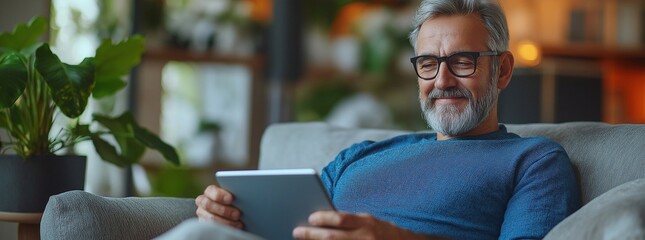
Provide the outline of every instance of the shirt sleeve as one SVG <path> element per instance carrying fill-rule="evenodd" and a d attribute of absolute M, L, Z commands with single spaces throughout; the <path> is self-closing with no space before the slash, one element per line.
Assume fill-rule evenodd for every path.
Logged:
<path fill-rule="evenodd" d="M 541 239 L 557 224 L 580 207 L 580 195 L 574 172 L 569 158 L 564 150 L 559 150 L 548 153 L 530 165 L 522 174 L 514 189 L 514 192 L 507 205 L 499 239 Z"/>

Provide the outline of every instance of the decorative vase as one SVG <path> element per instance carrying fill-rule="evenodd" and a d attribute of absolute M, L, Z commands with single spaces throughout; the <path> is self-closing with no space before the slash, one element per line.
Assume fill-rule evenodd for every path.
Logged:
<path fill-rule="evenodd" d="M 25 159 L 17 155 L 0 155 L 0 212 L 29 213 L 43 213 L 50 196 L 72 190 L 83 190 L 84 186 L 86 163 L 86 156 L 36 156 Z"/>

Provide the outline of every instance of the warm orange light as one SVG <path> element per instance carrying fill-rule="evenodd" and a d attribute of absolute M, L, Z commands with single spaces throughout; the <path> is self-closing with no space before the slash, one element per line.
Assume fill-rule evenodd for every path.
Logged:
<path fill-rule="evenodd" d="M 272 16 L 272 0 L 246 0 L 246 4 L 250 4 L 251 8 L 251 18 L 257 21 L 261 22 L 265 22 L 265 23 L 270 21 Z"/>
<path fill-rule="evenodd" d="M 370 9 L 371 5 L 367 3 L 361 2 L 356 2 L 345 5 L 340 11 L 337 16 L 332 25 L 331 34 L 333 36 L 342 36 L 350 34 L 354 23 L 369 9 Z"/>
<path fill-rule="evenodd" d="M 534 42 L 528 41 L 522 41 L 518 43 L 517 48 L 518 58 L 519 62 L 523 65 L 531 66 L 535 66 L 539 64 L 541 57 L 541 52 L 539 47 Z"/>
<path fill-rule="evenodd" d="M 525 60 L 530 61 L 534 61 L 538 59 L 538 50 L 536 46 L 531 44 L 524 44 L 519 47 L 520 54 Z"/>

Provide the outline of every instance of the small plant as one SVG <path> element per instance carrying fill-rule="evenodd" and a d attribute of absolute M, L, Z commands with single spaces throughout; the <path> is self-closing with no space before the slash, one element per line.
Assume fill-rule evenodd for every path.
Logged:
<path fill-rule="evenodd" d="M 94 114 L 90 123 L 81 123 L 78 117 L 85 111 L 90 97 L 99 98 L 114 95 L 127 84 L 121 78 L 139 63 L 144 49 L 144 39 L 140 36 L 134 36 L 115 44 L 109 39 L 104 40 L 96 51 L 95 57 L 86 58 L 77 65 L 62 63 L 56 54 L 52 53 L 48 44 L 37 41 L 47 30 L 47 23 L 44 18 L 38 17 L 26 24 L 20 24 L 10 33 L 1 33 L 0 38 L 0 128 L 6 130 L 8 140 L 0 144 L 3 153 L 10 150 L 26 159 L 32 156 L 52 155 L 57 151 L 82 141 L 91 140 L 97 152 L 102 159 L 119 166 L 125 166 L 137 162 L 143 154 L 146 148 L 156 149 L 167 160 L 178 166 L 179 162 L 178 156 L 174 148 L 149 131 L 138 125 L 131 114 L 126 112 L 116 118 Z M 71 126 L 58 130 L 52 128 L 57 109 L 72 120 Z M 105 141 L 106 136 L 112 136 L 117 144 L 118 148 Z"/>

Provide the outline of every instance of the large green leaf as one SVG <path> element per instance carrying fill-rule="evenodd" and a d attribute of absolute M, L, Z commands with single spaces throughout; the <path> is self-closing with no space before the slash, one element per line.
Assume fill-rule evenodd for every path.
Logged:
<path fill-rule="evenodd" d="M 144 39 L 140 36 L 134 36 L 114 45 L 109 39 L 104 40 L 96 52 L 95 60 L 96 68 L 96 85 L 93 91 L 93 96 L 96 98 L 112 95 L 125 86 L 125 84 L 121 78 L 124 75 L 128 74 L 133 67 L 140 63 L 142 54 L 144 50 Z"/>
<path fill-rule="evenodd" d="M 96 75 L 117 75 L 121 76 L 129 73 L 130 69 L 137 65 L 141 61 L 141 56 L 144 50 L 144 41 L 143 37 L 136 35 L 114 45 L 109 38 L 104 40 L 96 51 Z"/>
<path fill-rule="evenodd" d="M 126 161 L 129 163 L 133 163 L 137 162 L 143 153 L 146 147 L 159 151 L 163 155 L 165 159 L 176 165 L 179 165 L 179 158 L 174 148 L 163 141 L 158 137 L 149 131 L 138 125 L 131 113 L 125 111 L 121 116 L 114 118 L 103 116 L 96 114 L 92 115 L 95 120 L 110 130 L 121 148 L 121 154 L 119 155 L 115 150 L 114 154 L 106 152 L 106 156 L 116 155 L 120 156 L 118 161 Z M 108 151 L 108 147 L 103 146 L 104 151 Z"/>
<path fill-rule="evenodd" d="M 93 115 L 94 120 L 98 121 L 102 125 L 109 129 L 112 134 L 119 145 L 121 151 L 120 155 L 132 163 L 134 163 L 138 161 L 144 153 L 146 147 L 134 137 L 133 124 L 136 124 L 131 115 L 126 113 L 116 118 L 112 118 L 96 114 Z"/>
<path fill-rule="evenodd" d="M 37 43 L 39 37 L 43 35 L 47 28 L 47 22 L 44 18 L 40 17 L 36 17 L 27 24 L 21 24 L 17 25 L 11 33 L 7 32 L 0 34 L 0 48 L 5 48 L 12 49 L 15 51 L 20 52 L 32 46 Z"/>
<path fill-rule="evenodd" d="M 8 111 L 0 110 L 0 128 L 5 128 L 5 129 L 9 126 L 8 119 Z"/>
<path fill-rule="evenodd" d="M 90 126 L 86 124 L 76 124 L 74 127 L 73 125 L 71 129 L 72 131 L 73 137 L 81 137 L 79 138 L 91 137 L 92 135 L 91 131 L 90 130 Z"/>
<path fill-rule="evenodd" d="M 64 114 L 71 118 L 76 118 L 85 110 L 94 82 L 94 70 L 93 58 L 87 58 L 77 65 L 70 65 L 62 63 L 58 57 L 51 52 L 48 44 L 43 44 L 36 52 L 36 60 L 35 64 L 36 68 L 46 81 L 51 90 L 53 99 L 56 104 Z"/>
<path fill-rule="evenodd" d="M 140 141 L 146 146 L 150 148 L 154 149 L 160 152 L 164 157 L 168 161 L 175 165 L 179 165 L 179 158 L 177 153 L 173 147 L 163 141 L 157 136 L 148 130 L 137 125 L 138 126 L 134 126 L 135 137 Z"/>
<path fill-rule="evenodd" d="M 0 58 L 4 58 L 7 55 L 11 53 L 16 52 L 12 49 L 8 48 L 0 47 Z"/>
<path fill-rule="evenodd" d="M 22 62 L 18 54 L 12 53 L 0 60 L 0 108 L 6 108 L 13 105 L 18 98 L 22 95 L 26 87 L 28 74 L 26 66 Z"/>
<path fill-rule="evenodd" d="M 96 135 L 93 135 L 91 138 L 96 151 L 102 159 L 106 161 L 114 164 L 120 167 L 124 167 L 131 164 L 127 159 L 119 155 L 114 147 L 107 142 Z"/>
<path fill-rule="evenodd" d="M 94 133 L 90 131 L 90 125 L 84 124 L 77 124 L 73 129 L 73 133 L 75 137 L 79 137 L 83 139 L 87 139 L 88 138 L 92 140 L 92 144 L 94 144 L 94 148 L 101 158 L 104 160 L 120 167 L 124 167 L 133 163 L 126 157 L 119 154 L 114 146 L 104 139 L 100 137 L 101 133 Z"/>
<path fill-rule="evenodd" d="M 92 96 L 98 99 L 103 97 L 110 96 L 114 94 L 126 86 L 126 84 L 120 77 L 116 76 L 96 76 L 96 80 L 95 85 L 93 89 Z"/>
<path fill-rule="evenodd" d="M 162 140 L 156 135 L 144 128 L 139 126 L 130 112 L 126 112 L 112 121 L 104 121 L 110 119 L 102 116 L 94 115 L 94 119 L 101 122 L 103 124 L 114 131 L 125 132 L 133 131 L 135 139 L 147 147 L 151 148 L 158 151 L 163 155 L 165 159 L 174 164 L 179 166 L 179 156 L 175 150 L 176 149 Z M 108 127 L 105 123 L 106 123 L 112 126 Z M 127 127 L 127 131 L 123 129 Z"/>

